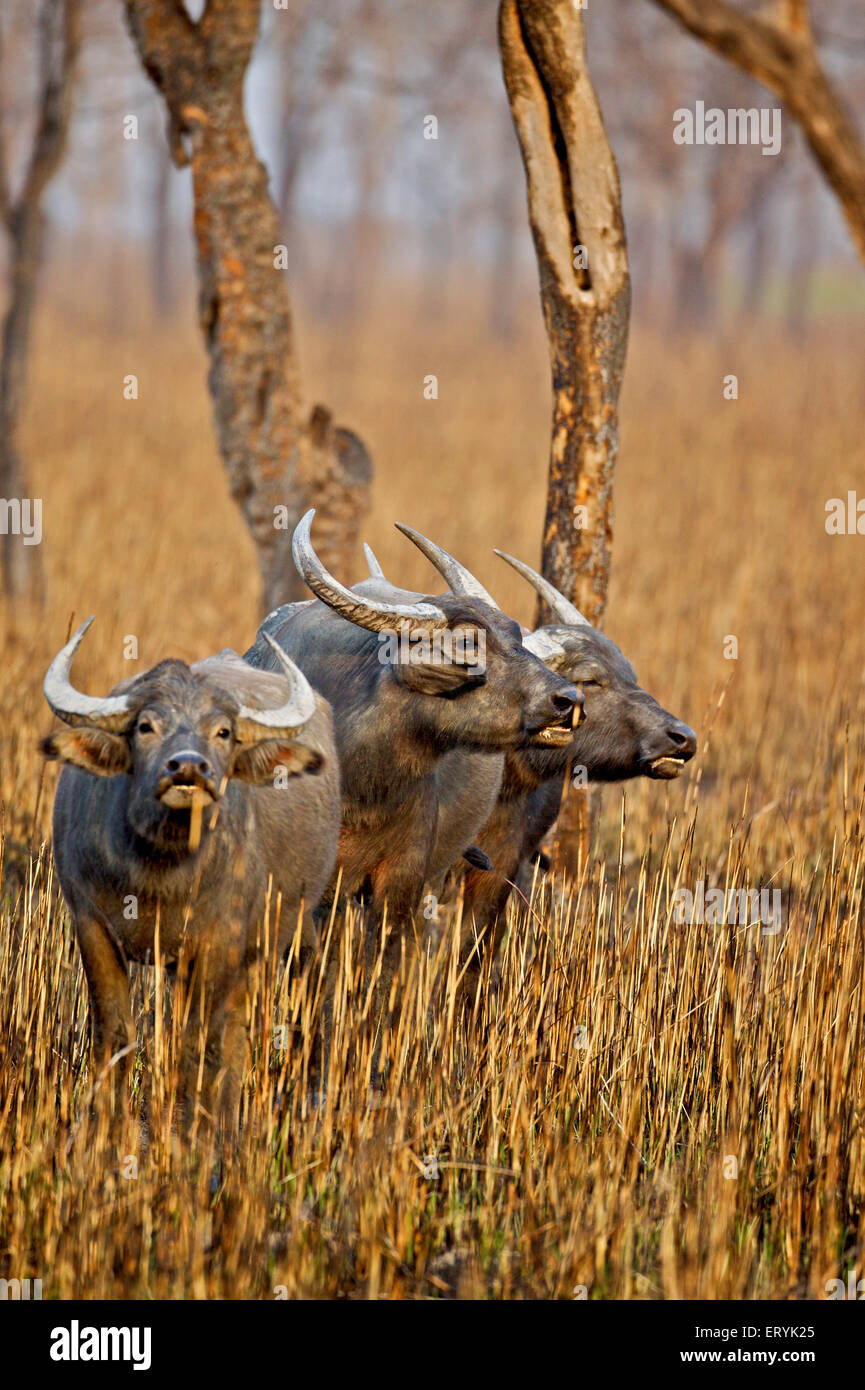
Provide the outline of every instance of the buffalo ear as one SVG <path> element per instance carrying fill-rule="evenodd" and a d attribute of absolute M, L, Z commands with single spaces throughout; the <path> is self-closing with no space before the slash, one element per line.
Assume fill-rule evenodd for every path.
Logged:
<path fill-rule="evenodd" d="M 236 752 L 230 776 L 257 787 L 268 785 L 279 787 L 285 778 L 295 776 L 305 772 L 314 773 L 319 771 L 324 761 L 321 753 L 302 744 L 288 739 L 273 738 L 239 746 Z"/>
<path fill-rule="evenodd" d="M 452 694 L 462 689 L 482 685 L 486 675 L 479 668 L 451 662 L 430 663 L 400 662 L 394 669 L 395 677 L 408 689 L 425 695 L 442 696 Z"/>
<path fill-rule="evenodd" d="M 83 725 L 61 729 L 44 738 L 40 745 L 41 752 L 46 759 L 76 766 L 95 775 L 112 776 L 129 771 L 131 764 L 130 750 L 126 738 L 92 726 Z"/>

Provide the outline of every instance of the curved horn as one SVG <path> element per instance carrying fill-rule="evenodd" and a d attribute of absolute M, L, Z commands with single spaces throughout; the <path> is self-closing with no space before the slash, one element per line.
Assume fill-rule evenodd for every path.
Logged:
<path fill-rule="evenodd" d="M 431 563 L 446 580 L 453 593 L 460 595 L 479 599 L 498 612 L 500 607 L 474 576 L 449 554 L 440 547 L 406 524 L 395 523 L 396 527 L 416 545 Z"/>
<path fill-rule="evenodd" d="M 525 563 L 496 548 L 495 553 L 513 567 L 538 593 L 561 623 L 572 626 L 591 625 L 581 612 L 552 585 L 537 572 Z"/>
<path fill-rule="evenodd" d="M 371 547 L 366 543 L 363 544 L 364 553 L 368 568 L 370 577 L 386 580 L 386 576 Z"/>
<path fill-rule="evenodd" d="M 542 628 L 536 631 L 524 634 L 522 643 L 523 647 L 541 660 L 547 663 L 557 661 L 567 655 L 565 648 Z"/>
<path fill-rule="evenodd" d="M 128 695 L 98 698 L 86 695 L 73 688 L 69 678 L 70 668 L 76 652 L 85 634 L 94 620 L 92 615 L 79 628 L 73 636 L 53 659 L 46 674 L 43 685 L 44 695 L 54 714 L 65 723 L 74 726 L 86 724 L 111 732 L 122 730 L 129 723 L 134 711 Z"/>
<path fill-rule="evenodd" d="M 447 627 L 447 615 L 436 606 L 428 603 L 404 604 L 388 603 L 369 599 L 345 587 L 331 576 L 318 558 L 312 546 L 310 532 L 314 509 L 310 509 L 296 526 L 292 541 L 292 550 L 297 569 L 313 593 L 340 616 L 369 631 L 380 632 L 393 629 L 402 623 L 408 622 L 413 629 L 434 630 Z"/>
<path fill-rule="evenodd" d="M 242 705 L 235 722 L 236 737 L 243 742 L 254 742 L 266 737 L 286 737 L 298 732 L 311 718 L 316 708 L 316 698 L 313 690 L 303 673 L 290 659 L 271 635 L 266 632 L 262 634 L 273 651 L 289 686 L 289 697 L 282 706 L 272 709 L 260 709 Z"/>

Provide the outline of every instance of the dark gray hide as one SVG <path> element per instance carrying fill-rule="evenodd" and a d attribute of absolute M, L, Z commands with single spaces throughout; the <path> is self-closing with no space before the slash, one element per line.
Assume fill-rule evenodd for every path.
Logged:
<path fill-rule="evenodd" d="M 270 666 L 274 658 L 262 638 L 271 633 L 333 708 L 343 787 L 343 823 L 338 861 L 344 892 L 368 897 L 377 916 L 387 899 L 390 919 L 405 920 L 418 906 L 425 880 L 443 872 L 465 849 L 495 803 L 501 772 L 501 758 L 483 758 L 484 775 L 474 781 L 466 777 L 465 754 L 470 751 L 490 753 L 530 747 L 552 736 L 566 744 L 575 707 L 581 702 L 577 691 L 523 648 L 519 626 L 480 600 L 448 594 L 440 598 L 398 589 L 376 577 L 343 592 L 349 600 L 433 611 L 451 632 L 462 629 L 482 634 L 486 655 L 482 667 L 438 660 L 418 664 L 393 651 L 386 630 L 370 631 L 340 616 L 321 600 L 278 609 L 267 618 L 246 658 L 253 666 Z M 440 824 L 440 808 L 447 804 L 448 824 Z"/>
<path fill-rule="evenodd" d="M 287 676 L 254 670 L 228 650 L 190 666 L 171 659 L 120 685 L 102 703 L 103 711 L 125 702 L 129 712 L 88 715 L 86 705 L 100 702 L 74 692 L 84 713 L 65 713 L 48 692 L 50 704 L 72 727 L 59 730 L 43 742 L 45 756 L 67 762 L 58 781 L 54 810 L 54 850 L 60 882 L 74 921 L 90 988 L 96 1059 L 99 1064 L 133 1040 L 126 962 L 152 962 L 158 912 L 160 952 L 167 963 L 182 957 L 194 986 L 189 1028 L 197 1035 L 200 993 L 204 990 L 208 1018 L 204 1081 L 207 1106 L 221 1102 L 211 1091 L 218 1071 L 227 1069 L 221 1106 L 232 1111 L 245 1049 L 245 973 L 260 951 L 266 896 L 270 890 L 270 950 L 279 910 L 277 951 L 283 952 L 294 935 L 303 903 L 302 940 L 312 944 L 311 915 L 330 877 L 337 852 L 340 806 L 339 775 L 330 709 L 295 671 L 296 694 L 302 683 L 305 702 L 286 703 L 293 687 Z M 193 1089 L 197 1062 L 187 1046 L 182 1057 L 188 1090 Z M 199 847 L 190 844 L 195 798 L 201 807 Z M 265 711 L 290 717 L 275 728 L 264 726 Z"/>
<path fill-rule="evenodd" d="M 694 732 L 661 707 L 656 700 L 639 686 L 632 666 L 610 639 L 589 624 L 580 612 L 533 569 L 497 551 L 532 584 L 550 606 L 559 621 L 526 637 L 551 668 L 579 687 L 585 698 L 584 715 L 566 747 L 509 751 L 505 754 L 502 778 L 496 805 L 475 843 L 493 864 L 493 872 L 474 868 L 465 870 L 464 887 L 465 898 L 462 955 L 467 953 L 477 933 L 486 928 L 486 949 L 494 952 L 504 923 L 504 911 L 516 880 L 528 881 L 528 868 L 557 817 L 568 770 L 581 768 L 586 781 L 617 781 L 639 776 L 663 779 L 675 778 L 697 749 Z M 430 558 L 457 591 L 461 592 L 465 577 L 450 556 L 428 552 Z"/>
<path fill-rule="evenodd" d="M 566 749 L 517 751 L 506 756 L 501 788 L 495 809 L 476 842 L 493 862 L 495 874 L 469 870 L 465 879 L 466 916 L 478 929 L 499 920 L 499 929 L 488 932 L 490 946 L 494 950 L 513 881 L 529 879 L 528 869 L 558 815 L 568 770 L 583 769 L 587 782 L 621 781 L 641 776 L 664 780 L 677 776 L 696 751 L 695 732 L 663 708 L 654 697 L 640 687 L 632 665 L 608 637 L 588 623 L 563 597 L 546 585 L 543 596 L 549 601 L 557 597 L 559 613 L 573 621 L 556 623 L 539 630 L 550 643 L 551 655 L 547 658 L 552 668 L 580 687 L 585 697 L 584 717 Z M 538 574 L 521 564 L 519 572 L 542 583 Z"/>

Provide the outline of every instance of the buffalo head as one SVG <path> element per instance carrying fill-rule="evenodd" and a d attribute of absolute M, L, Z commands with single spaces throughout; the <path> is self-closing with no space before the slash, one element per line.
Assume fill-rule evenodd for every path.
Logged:
<path fill-rule="evenodd" d="M 219 802 L 232 778 L 255 786 L 276 785 L 276 778 L 319 769 L 321 754 L 296 738 L 316 710 L 315 696 L 304 676 L 269 636 L 283 676 L 251 671 L 232 651 L 190 667 L 178 660 L 167 660 L 120 686 L 108 697 L 90 697 L 72 687 L 69 672 L 76 651 L 93 618 L 84 623 L 52 661 L 44 681 L 44 693 L 53 712 L 68 726 L 43 740 L 43 755 L 105 778 L 126 774 L 130 779 L 126 810 L 130 827 L 140 838 L 156 847 L 198 840 L 190 826 L 201 825 L 201 810 Z M 254 707 L 243 702 L 251 691 L 253 698 L 277 700 L 271 707 Z"/>
<path fill-rule="evenodd" d="M 585 697 L 585 721 L 575 734 L 567 758 L 575 764 L 587 766 L 591 781 L 616 781 L 638 776 L 660 779 L 674 779 L 696 752 L 696 735 L 691 728 L 664 709 L 653 696 L 640 687 L 633 667 L 614 643 L 591 624 L 557 589 L 529 566 L 503 552 L 496 552 L 531 584 L 551 610 L 556 621 L 527 637 L 549 666 L 579 686 Z"/>
<path fill-rule="evenodd" d="M 434 553 L 459 569 L 465 578 L 462 589 L 442 596 L 415 595 L 388 584 L 372 556 L 375 571 L 370 579 L 350 590 L 329 575 L 311 546 L 310 531 L 313 512 L 308 512 L 295 530 L 293 544 L 296 566 L 315 596 L 342 618 L 378 636 L 378 658 L 394 682 L 417 697 L 411 703 L 410 720 L 419 739 L 432 738 L 440 747 L 457 746 L 485 751 L 535 747 L 568 747 L 582 710 L 583 697 L 570 680 L 552 671 L 524 644 L 519 626 L 503 614 L 473 577 L 436 546 L 406 526 L 398 527 L 428 555 Z"/>

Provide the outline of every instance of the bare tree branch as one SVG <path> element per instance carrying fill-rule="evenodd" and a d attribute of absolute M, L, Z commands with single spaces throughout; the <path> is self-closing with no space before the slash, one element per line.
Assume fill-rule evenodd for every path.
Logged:
<path fill-rule="evenodd" d="M 725 0 L 653 0 L 689 32 L 727 60 L 773 91 L 783 102 L 802 129 L 811 150 L 841 206 L 859 256 L 865 263 L 865 146 L 851 116 L 823 70 L 812 33 L 807 0 L 787 0 L 772 18 L 743 13 Z"/>

